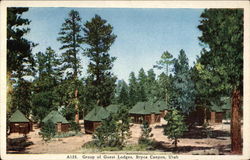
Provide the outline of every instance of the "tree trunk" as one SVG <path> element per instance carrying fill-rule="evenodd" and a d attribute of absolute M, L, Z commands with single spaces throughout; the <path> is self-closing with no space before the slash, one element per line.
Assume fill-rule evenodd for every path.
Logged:
<path fill-rule="evenodd" d="M 207 108 L 204 108 L 204 122 L 206 125 L 207 121 Z"/>
<path fill-rule="evenodd" d="M 179 141 L 175 138 L 174 142 L 175 148 L 176 151 L 177 149 L 177 141 Z"/>
<path fill-rule="evenodd" d="M 75 103 L 75 121 L 78 125 L 79 123 L 79 112 L 78 103 Z M 75 89 L 75 98 L 78 99 L 78 89 Z"/>
<path fill-rule="evenodd" d="M 232 94 L 232 101 L 231 114 L 232 112 L 231 119 L 231 152 L 234 154 L 241 154 L 242 152 L 242 146 L 241 129 L 241 119 L 240 115 L 241 99 L 240 90 L 234 89 Z"/>

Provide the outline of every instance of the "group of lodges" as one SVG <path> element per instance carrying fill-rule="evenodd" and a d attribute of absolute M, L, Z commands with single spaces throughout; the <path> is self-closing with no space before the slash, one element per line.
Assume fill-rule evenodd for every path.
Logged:
<path fill-rule="evenodd" d="M 159 101 L 155 103 L 147 102 L 139 102 L 129 110 L 129 115 L 132 120 L 133 123 L 143 123 L 141 122 L 146 121 L 150 124 L 157 123 L 159 123 L 162 116 L 163 118 L 166 114 L 168 109 L 166 103 L 163 101 Z M 104 108 L 105 107 L 96 106 L 86 115 L 84 119 L 84 123 L 85 133 L 93 133 L 97 127 L 101 125 L 102 120 L 106 118 L 111 114 L 113 114 L 117 113 L 120 108 L 125 106 L 115 105 L 112 104 Z"/>
<path fill-rule="evenodd" d="M 16 110 L 11 116 L 8 121 L 9 125 L 10 133 L 14 133 L 27 134 L 31 131 L 33 130 L 33 122 L 24 115 L 20 110 Z M 52 111 L 42 120 L 42 124 L 43 124 L 50 121 L 55 125 L 55 130 L 58 132 L 65 132 L 69 131 L 70 125 L 70 123 L 57 111 Z"/>
<path fill-rule="evenodd" d="M 129 111 L 129 116 L 134 124 L 140 124 L 144 121 L 147 121 L 149 124 L 160 123 L 161 119 L 171 110 L 164 101 L 158 101 L 154 103 L 152 102 L 139 102 L 132 107 Z M 231 106 L 231 102 L 229 98 L 223 98 L 224 103 L 220 106 L 213 104 L 210 108 L 210 110 L 205 110 L 197 107 L 196 111 L 192 112 L 190 116 L 189 116 L 192 121 L 199 122 L 198 124 L 202 124 L 206 121 L 212 124 L 215 123 L 222 123 L 222 119 L 223 119 L 226 111 L 230 110 Z M 84 121 L 84 125 L 85 133 L 91 133 L 95 132 L 96 128 L 101 125 L 101 122 L 111 114 L 117 113 L 122 106 L 118 105 L 113 105 L 113 104 L 106 107 L 96 106 L 85 116 Z M 21 133 L 26 134 L 32 131 L 32 126 L 33 122 L 26 117 L 18 110 L 15 111 L 9 119 L 9 123 L 10 133 Z M 42 124 L 50 121 L 54 124 L 57 132 L 65 132 L 69 131 L 70 123 L 57 111 L 52 111 L 42 120 Z"/>

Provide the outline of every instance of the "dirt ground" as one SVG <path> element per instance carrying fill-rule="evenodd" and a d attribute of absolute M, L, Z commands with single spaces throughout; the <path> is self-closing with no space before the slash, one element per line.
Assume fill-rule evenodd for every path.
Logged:
<path fill-rule="evenodd" d="M 207 138 L 201 134 L 201 130 L 198 128 L 194 129 L 182 138 L 178 144 L 178 154 L 201 154 L 195 152 L 201 152 L 201 151 L 205 154 L 229 154 L 230 148 L 230 139 L 229 135 L 230 131 L 230 124 L 218 124 L 216 125 L 212 125 L 212 138 Z M 23 154 L 21 153 L 40 154 L 66 154 L 71 153 L 80 154 L 81 152 L 82 145 L 92 140 L 92 134 L 84 134 L 77 136 L 62 138 L 56 138 L 49 142 L 44 142 L 39 134 L 40 129 L 35 127 L 34 131 L 29 133 L 27 136 L 29 141 L 33 142 L 33 145 L 28 146 L 24 151 L 15 152 L 11 151 L 7 153 L 18 153 Z M 159 144 L 157 147 L 157 151 L 168 152 L 173 152 L 173 146 L 170 139 L 163 135 L 163 129 L 162 125 L 166 125 L 166 121 L 163 119 L 161 119 L 161 123 L 157 123 L 149 126 L 152 127 L 153 138 Z M 136 144 L 141 134 L 140 124 L 134 124 L 131 128 L 132 133 L 132 137 L 128 140 L 128 144 Z M 22 135 L 12 133 L 8 138 L 14 138 L 22 136 Z M 83 128 L 82 130 L 83 134 L 84 132 Z M 213 153 L 209 153 L 210 150 Z"/>

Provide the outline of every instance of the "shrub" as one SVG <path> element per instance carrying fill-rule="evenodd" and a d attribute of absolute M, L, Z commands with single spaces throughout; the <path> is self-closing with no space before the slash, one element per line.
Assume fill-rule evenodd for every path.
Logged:
<path fill-rule="evenodd" d="M 58 134 L 55 135 L 54 138 L 62 138 L 74 136 L 80 136 L 81 134 L 81 133 L 74 131 L 68 131 L 70 132 L 65 132 Z"/>
<path fill-rule="evenodd" d="M 209 123 L 204 123 L 202 127 L 203 127 L 203 135 L 204 133 L 206 137 L 209 138 L 212 136 L 212 129 L 209 125 Z"/>
<path fill-rule="evenodd" d="M 81 129 L 80 125 L 73 121 L 71 121 L 70 125 L 70 129 L 71 131 L 75 131 L 77 134 Z"/>
<path fill-rule="evenodd" d="M 138 141 L 139 144 L 151 145 L 152 143 L 152 142 L 149 138 L 153 136 L 152 132 L 151 134 L 152 128 L 150 128 L 148 123 L 147 121 L 143 121 L 143 123 L 141 127 L 142 133 L 142 134 Z"/>
<path fill-rule="evenodd" d="M 47 141 L 54 137 L 56 133 L 55 126 L 55 124 L 51 121 L 47 121 L 49 122 L 44 123 L 42 127 L 40 132 L 38 133 L 42 136 L 43 140 Z"/>
<path fill-rule="evenodd" d="M 96 129 L 96 131 L 93 136 L 94 142 L 95 143 L 97 147 L 101 148 L 110 147 L 116 147 L 120 149 L 121 149 L 125 146 L 126 140 L 127 139 L 131 136 L 130 127 L 130 123 L 129 125 L 130 120 L 128 117 L 128 110 L 127 110 L 124 105 L 118 112 L 117 114 L 111 114 L 109 117 L 102 121 L 102 125 Z"/>
<path fill-rule="evenodd" d="M 94 143 L 97 147 L 101 148 L 108 147 L 120 147 L 121 145 L 119 141 L 119 136 L 117 130 L 117 122 L 114 116 L 110 115 L 108 118 L 102 121 L 102 125 L 97 128 L 96 131 L 93 135 Z"/>
<path fill-rule="evenodd" d="M 167 124 L 164 128 L 164 135 L 167 135 L 170 139 L 174 140 L 173 144 L 175 145 L 175 148 L 177 148 L 178 139 L 183 136 L 184 132 L 187 131 L 187 127 L 185 123 L 184 122 L 184 117 L 178 110 L 174 110 L 170 112 L 163 118 L 168 122 Z"/>

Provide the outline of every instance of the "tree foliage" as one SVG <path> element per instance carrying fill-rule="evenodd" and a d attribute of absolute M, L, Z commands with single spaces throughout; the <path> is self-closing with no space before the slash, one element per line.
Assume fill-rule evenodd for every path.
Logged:
<path fill-rule="evenodd" d="M 161 55 L 161 59 L 155 63 L 157 64 L 153 66 L 155 67 L 154 68 L 162 69 L 165 70 L 167 76 L 169 73 L 169 66 L 174 63 L 173 59 L 173 55 L 167 51 L 166 51 Z"/>
<path fill-rule="evenodd" d="M 10 87 L 8 91 L 12 91 L 7 93 L 9 98 L 11 98 L 11 102 L 8 107 L 8 111 L 12 111 L 18 108 L 22 112 L 26 115 L 29 115 L 31 109 L 31 105 L 30 101 L 31 97 L 31 82 L 27 80 L 27 77 L 33 76 L 33 70 L 34 60 L 32 54 L 32 50 L 35 45 L 34 43 L 24 38 L 25 35 L 27 35 L 30 29 L 27 27 L 31 22 L 27 19 L 22 18 L 22 14 L 28 11 L 28 8 L 20 8 L 12 7 L 7 9 L 7 71 L 8 77 L 7 75 L 8 81 L 13 86 L 7 86 Z"/>
<path fill-rule="evenodd" d="M 168 136 L 168 138 L 174 140 L 173 143 L 175 146 L 176 149 L 177 147 L 178 139 L 182 137 L 185 131 L 187 131 L 187 129 L 186 125 L 184 121 L 184 116 L 177 110 L 173 110 L 167 114 L 167 115 L 163 118 L 168 122 L 166 126 L 164 126 L 164 134 Z"/>
<path fill-rule="evenodd" d="M 96 131 L 93 136 L 94 142 L 96 146 L 100 148 L 111 147 L 116 147 L 120 149 L 122 149 L 124 146 L 126 142 L 126 139 L 130 138 L 131 134 L 130 129 L 130 120 L 128 117 L 128 111 L 125 106 L 122 106 L 119 110 L 117 114 L 112 114 L 107 118 L 103 120 L 101 126 L 96 129 Z"/>
<path fill-rule="evenodd" d="M 79 54 L 82 48 L 81 46 L 83 42 L 83 38 L 81 35 L 81 20 L 80 16 L 78 12 L 74 10 L 71 10 L 68 16 L 69 16 L 62 25 L 59 35 L 60 35 L 57 40 L 62 43 L 60 50 L 63 50 L 62 57 L 63 69 L 66 75 L 66 79 L 67 79 L 71 82 L 67 84 L 72 86 L 69 88 L 73 90 L 68 92 L 68 93 L 73 95 L 74 96 L 70 96 L 71 101 L 70 103 L 74 105 L 75 109 L 75 120 L 78 124 L 79 122 L 79 110 L 78 106 L 79 102 L 78 91 L 79 78 L 78 78 L 81 72 L 80 58 Z"/>
<path fill-rule="evenodd" d="M 39 135 L 41 135 L 43 139 L 43 140 L 48 141 L 52 139 L 50 138 L 53 138 L 56 134 L 55 124 L 51 121 L 49 121 L 44 124 L 43 125 L 40 132 L 39 131 Z"/>
<path fill-rule="evenodd" d="M 173 80 L 172 92 L 169 103 L 171 106 L 181 111 L 186 114 L 190 113 L 194 108 L 195 107 L 194 102 L 195 102 L 194 93 L 195 92 L 194 87 L 194 83 L 191 78 L 188 62 L 188 59 L 184 51 L 185 50 L 181 50 L 179 55 L 174 64 L 174 75 L 175 73 Z"/>
<path fill-rule="evenodd" d="M 152 130 L 152 129 L 149 125 L 147 121 L 143 121 L 142 126 L 141 124 L 141 129 L 142 133 L 138 141 L 139 144 L 143 144 L 147 145 L 151 144 L 151 140 L 149 138 L 153 136 L 152 132 L 151 134 Z"/>
<path fill-rule="evenodd" d="M 62 74 L 61 75 L 60 69 L 60 65 L 61 63 L 54 50 L 50 47 L 48 47 L 45 52 L 45 53 L 40 52 L 36 54 L 35 59 L 35 66 L 37 75 L 32 83 L 33 91 L 31 102 L 32 102 L 32 116 L 33 114 L 35 120 L 39 122 L 41 122 L 44 117 L 52 110 L 57 109 L 56 107 L 58 107 L 60 103 L 60 99 L 58 94 L 56 90 L 57 88 L 60 83 Z"/>
<path fill-rule="evenodd" d="M 196 67 L 200 74 L 199 76 L 211 84 L 206 87 L 216 100 L 218 99 L 226 94 L 231 93 L 232 101 L 231 135 L 232 147 L 232 152 L 240 153 L 242 149 L 241 142 L 241 134 L 240 130 L 241 126 L 240 121 L 240 109 L 242 104 L 243 86 L 243 9 L 205 9 L 201 16 L 200 24 L 198 27 L 202 34 L 199 38 L 204 47 L 198 61 L 199 62 Z"/>
<path fill-rule="evenodd" d="M 91 20 L 92 21 L 87 21 L 84 25 L 84 41 L 88 46 L 85 52 L 86 56 L 89 58 L 90 62 L 88 66 L 88 70 L 87 71 L 89 75 L 87 78 L 86 82 L 89 88 L 90 89 L 88 93 L 90 94 L 92 99 L 97 103 L 97 105 L 105 106 L 109 105 L 113 96 L 113 92 L 115 88 L 115 84 L 116 78 L 111 71 L 114 62 L 116 58 L 110 56 L 109 51 L 111 46 L 114 42 L 117 36 L 113 32 L 113 27 L 109 24 L 108 24 L 106 20 L 102 19 L 99 15 L 95 15 Z"/>

